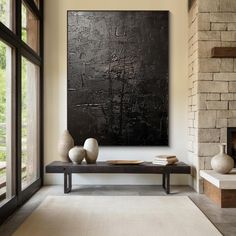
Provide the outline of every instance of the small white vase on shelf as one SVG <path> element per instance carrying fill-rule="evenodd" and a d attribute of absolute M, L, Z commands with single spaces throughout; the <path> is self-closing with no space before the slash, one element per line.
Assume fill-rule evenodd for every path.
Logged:
<path fill-rule="evenodd" d="M 85 159 L 86 159 L 87 164 L 92 164 L 96 163 L 96 162 L 98 155 L 99 151 L 98 144 L 97 140 L 93 138 L 90 138 L 86 139 L 86 140 L 84 144 L 84 148 L 86 151 Z"/>
<path fill-rule="evenodd" d="M 58 146 L 58 150 L 59 156 L 60 156 L 62 161 L 67 162 L 71 161 L 70 160 L 68 156 L 69 151 L 74 145 L 74 141 L 68 130 L 65 130 L 62 135 L 59 141 Z"/>
<path fill-rule="evenodd" d="M 71 161 L 75 164 L 81 164 L 82 161 L 85 157 L 86 153 L 85 149 L 77 146 L 73 147 L 72 149 L 70 149 L 69 153 L 69 157 Z"/>
<path fill-rule="evenodd" d="M 234 166 L 234 162 L 233 158 L 226 154 L 225 149 L 226 148 L 226 144 L 220 144 L 220 152 L 211 159 L 211 165 L 213 169 L 214 170 L 219 173 L 224 174 L 228 173 L 232 170 Z"/>

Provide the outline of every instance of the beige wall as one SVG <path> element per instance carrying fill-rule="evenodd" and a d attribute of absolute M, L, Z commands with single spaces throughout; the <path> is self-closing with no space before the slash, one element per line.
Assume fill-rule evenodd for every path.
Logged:
<path fill-rule="evenodd" d="M 45 118 L 45 136 L 44 140 L 45 150 L 45 164 L 58 159 L 57 152 L 57 146 L 58 138 L 67 125 L 67 96 L 66 92 L 67 72 L 67 10 L 170 10 L 170 111 L 169 115 L 170 119 L 170 147 L 110 147 L 100 148 L 99 160 L 114 159 L 120 159 L 122 158 L 129 159 L 133 158 L 151 161 L 154 155 L 168 153 L 173 153 L 177 155 L 180 160 L 188 162 L 187 155 L 187 91 L 188 87 L 187 83 L 188 47 L 188 25 L 187 0 L 92 0 L 45 0 L 45 62 Z M 74 178 L 75 183 L 79 178 L 80 183 L 89 184 L 155 184 L 160 183 L 160 179 L 152 175 L 81 175 Z M 62 183 L 62 175 L 49 175 L 45 174 L 45 184 L 53 184 Z M 188 183 L 188 178 L 185 176 L 177 176 L 171 180 L 178 184 L 183 184 Z"/>

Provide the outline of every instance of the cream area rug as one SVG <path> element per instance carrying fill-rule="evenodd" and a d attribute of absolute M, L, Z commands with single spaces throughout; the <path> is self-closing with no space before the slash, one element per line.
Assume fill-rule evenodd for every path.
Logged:
<path fill-rule="evenodd" d="M 43 202 L 19 228 L 14 234 L 14 236 L 195 236 L 216 236 L 221 234 L 199 209 L 195 205 L 188 197 L 184 196 L 49 196 Z"/>

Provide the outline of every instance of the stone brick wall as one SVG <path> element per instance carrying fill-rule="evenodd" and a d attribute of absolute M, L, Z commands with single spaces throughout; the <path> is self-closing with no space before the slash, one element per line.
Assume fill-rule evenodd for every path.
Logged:
<path fill-rule="evenodd" d="M 193 167 L 193 176 L 194 186 L 198 191 L 202 192 L 202 185 L 198 170 L 211 168 L 210 162 L 212 156 L 219 152 L 218 143 L 227 143 L 227 127 L 236 127 L 236 59 L 230 58 L 221 59 L 219 58 L 211 58 L 211 49 L 214 47 L 228 46 L 226 47 L 236 46 L 236 0 L 195 0 L 189 12 L 189 117 L 189 127 L 188 131 L 189 139 L 188 149 L 189 155 L 189 159 L 192 163 Z"/>

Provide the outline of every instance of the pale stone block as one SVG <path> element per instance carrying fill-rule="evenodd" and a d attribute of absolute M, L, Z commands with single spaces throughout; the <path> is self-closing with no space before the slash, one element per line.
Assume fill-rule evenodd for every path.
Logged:
<path fill-rule="evenodd" d="M 219 151 L 218 145 L 220 144 L 216 143 L 199 143 L 198 146 L 198 152 L 199 156 L 207 157 L 208 156 L 212 156 L 216 155 Z"/>
<path fill-rule="evenodd" d="M 221 128 L 220 131 L 220 143 L 227 143 L 227 128 Z"/>
<path fill-rule="evenodd" d="M 235 0 L 220 0 L 220 11 L 225 12 L 236 12 L 236 4 Z"/>
<path fill-rule="evenodd" d="M 190 55 L 189 60 L 189 61 L 194 63 L 194 60 L 195 62 L 198 58 L 198 52 L 196 51 L 192 53 L 194 54 Z"/>
<path fill-rule="evenodd" d="M 229 92 L 236 92 L 236 82 L 229 82 Z"/>
<path fill-rule="evenodd" d="M 199 59 L 198 70 L 198 72 L 220 72 L 220 69 L 221 59 L 213 58 L 205 59 L 207 58 L 201 58 L 203 59 Z"/>
<path fill-rule="evenodd" d="M 223 23 L 227 22 L 232 23 L 232 22 L 236 22 L 236 14 L 234 13 L 210 13 L 210 22 L 223 22 Z"/>
<path fill-rule="evenodd" d="M 221 39 L 221 32 L 217 31 L 199 31 L 198 34 L 198 40 L 208 40 L 206 41 L 210 40 L 215 41 L 213 40 L 217 41 L 220 41 Z M 234 41 L 232 40 L 224 40 L 227 41 Z"/>
<path fill-rule="evenodd" d="M 204 170 L 211 170 L 212 169 L 211 165 L 211 161 L 212 157 L 205 157 L 204 160 L 205 160 L 204 165 Z"/>
<path fill-rule="evenodd" d="M 221 110 L 217 111 L 217 118 L 220 119 L 224 119 L 236 117 L 236 111 L 232 110 Z"/>
<path fill-rule="evenodd" d="M 194 121 L 195 117 L 195 113 L 193 112 L 189 112 L 188 114 L 188 118 L 191 119 L 193 119 Z"/>
<path fill-rule="evenodd" d="M 193 43 L 192 46 L 192 50 L 193 52 L 197 51 L 198 47 L 198 42 L 197 41 Z"/>
<path fill-rule="evenodd" d="M 236 72 L 236 59 L 234 59 L 234 72 Z"/>
<path fill-rule="evenodd" d="M 213 80 L 213 73 L 198 73 L 198 80 L 210 80 L 208 81 Z"/>
<path fill-rule="evenodd" d="M 188 126 L 189 128 L 193 128 L 194 126 L 194 121 L 191 119 L 189 119 L 188 122 Z"/>
<path fill-rule="evenodd" d="M 196 95 L 197 93 L 198 83 L 197 85 L 198 81 L 194 81 L 193 85 L 192 94 L 192 95 Z"/>
<path fill-rule="evenodd" d="M 191 79 L 192 79 L 193 82 L 197 81 L 197 74 L 193 74 Z"/>
<path fill-rule="evenodd" d="M 228 82 L 216 81 L 198 81 L 198 92 L 201 93 L 205 93 L 203 92 L 208 93 L 208 92 L 215 93 L 227 93 L 228 91 Z"/>
<path fill-rule="evenodd" d="M 216 111 L 212 110 L 201 110 L 199 111 L 198 112 L 198 128 L 215 128 L 216 126 Z"/>
<path fill-rule="evenodd" d="M 220 94 L 218 93 L 209 93 L 208 95 L 207 93 L 207 97 L 206 100 L 211 101 L 215 101 L 220 100 Z"/>
<path fill-rule="evenodd" d="M 198 60 L 195 60 L 193 63 L 193 73 L 196 74 L 198 73 L 198 68 L 199 68 L 198 64 Z"/>
<path fill-rule="evenodd" d="M 236 47 L 236 42 L 232 42 L 228 41 L 229 42 L 223 41 L 221 41 L 221 46 L 224 47 Z"/>
<path fill-rule="evenodd" d="M 198 23 L 196 19 L 191 25 L 188 34 L 189 32 L 189 37 L 193 37 L 193 36 L 198 30 L 197 23 Z"/>
<path fill-rule="evenodd" d="M 229 101 L 229 109 L 234 110 L 236 109 L 236 101 Z"/>
<path fill-rule="evenodd" d="M 192 76 L 193 72 L 193 63 L 191 63 L 188 67 L 188 75 L 189 77 Z"/>
<path fill-rule="evenodd" d="M 189 28 L 190 26 L 192 23 L 192 22 L 196 20 L 197 15 L 198 11 L 197 7 L 194 7 L 192 6 L 188 14 L 188 22 Z"/>
<path fill-rule="evenodd" d="M 223 128 L 227 127 L 227 119 L 217 119 L 216 124 L 216 128 Z"/>
<path fill-rule="evenodd" d="M 234 70 L 234 59 L 224 58 L 225 59 L 221 59 L 221 63 L 220 70 L 222 72 L 233 72 Z"/>
<path fill-rule="evenodd" d="M 227 24 L 225 23 L 211 23 L 211 30 L 214 31 L 223 31 L 227 30 Z"/>
<path fill-rule="evenodd" d="M 195 128 L 193 128 L 189 127 L 189 135 L 190 135 L 194 136 L 195 134 Z"/>
<path fill-rule="evenodd" d="M 236 32 L 234 31 L 224 31 L 222 32 L 221 33 L 221 40 L 224 41 L 236 41 Z"/>
<path fill-rule="evenodd" d="M 208 13 L 199 13 L 198 16 L 198 29 L 196 30 L 210 30 L 210 14 Z"/>
<path fill-rule="evenodd" d="M 189 90 L 191 88 L 193 88 L 193 75 L 189 75 L 188 80 L 188 86 Z"/>
<path fill-rule="evenodd" d="M 220 140 L 220 129 L 199 129 L 198 132 L 198 141 L 201 143 L 206 143 L 207 141 L 207 143 L 211 142 L 209 143 L 219 142 Z"/>
<path fill-rule="evenodd" d="M 209 110 L 223 110 L 228 109 L 228 101 L 207 101 L 206 103 L 208 111 Z"/>
<path fill-rule="evenodd" d="M 231 118 L 229 119 L 228 120 L 228 127 L 236 127 L 236 118 Z"/>
<path fill-rule="evenodd" d="M 214 76 L 214 80 L 223 81 L 236 81 L 236 73 L 215 73 Z"/>
<path fill-rule="evenodd" d="M 190 88 L 188 88 L 188 96 L 192 96 L 192 87 Z"/>
<path fill-rule="evenodd" d="M 198 44 L 198 55 L 200 58 L 204 58 L 206 57 L 210 58 L 211 56 L 211 52 L 213 47 L 219 47 L 221 46 L 221 42 L 219 41 L 199 41 Z"/>
<path fill-rule="evenodd" d="M 197 105 L 197 96 L 195 95 L 193 96 L 192 97 L 192 105 Z"/>
<path fill-rule="evenodd" d="M 192 111 L 195 112 L 199 109 L 198 108 L 197 105 L 193 105 L 192 107 Z"/>
<path fill-rule="evenodd" d="M 197 106 L 199 110 L 206 110 L 207 108 L 206 102 L 206 98 L 203 98 L 202 95 L 200 96 L 198 96 Z"/>
<path fill-rule="evenodd" d="M 236 31 L 236 23 L 228 23 L 227 28 L 228 31 Z"/>
<path fill-rule="evenodd" d="M 199 161 L 198 167 L 199 165 L 199 170 L 204 170 L 205 169 L 204 166 L 205 159 L 204 161 L 205 157 L 198 157 Z"/>
<path fill-rule="evenodd" d="M 222 93 L 221 96 L 221 100 L 223 101 L 227 101 L 234 100 L 234 94 L 232 93 Z"/>
<path fill-rule="evenodd" d="M 201 12 L 218 12 L 220 8 L 220 4 L 219 0 L 198 0 L 198 11 Z"/>

